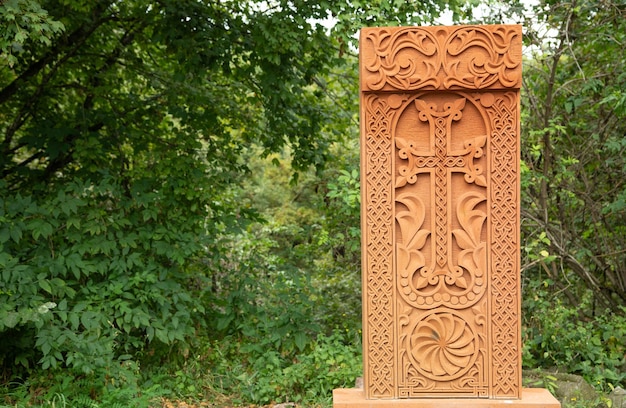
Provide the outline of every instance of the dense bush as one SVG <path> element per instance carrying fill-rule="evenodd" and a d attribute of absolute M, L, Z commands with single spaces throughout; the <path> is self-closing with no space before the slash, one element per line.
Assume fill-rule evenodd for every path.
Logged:
<path fill-rule="evenodd" d="M 320 335 L 303 350 L 296 353 L 289 353 L 273 347 L 267 347 L 262 351 L 249 347 L 242 347 L 234 338 L 225 339 L 231 342 L 231 354 L 221 354 L 228 359 L 222 365 L 223 371 L 216 370 L 213 374 L 218 376 L 231 386 L 223 391 L 240 396 L 245 401 L 266 404 L 279 402 L 324 403 L 328 405 L 333 388 L 353 387 L 356 378 L 362 375 L 360 348 L 355 343 L 359 334 L 337 330 L 329 335 Z M 233 367 L 237 367 L 238 371 L 232 372 Z"/>
<path fill-rule="evenodd" d="M 589 314 L 593 309 L 591 302 L 594 297 L 590 294 L 585 295 L 580 304 L 574 306 L 565 304 L 559 297 L 553 297 L 551 282 L 547 280 L 532 285 L 532 289 L 528 288 L 523 304 L 523 314 L 524 334 L 523 363 L 526 368 L 554 368 L 562 372 L 579 374 L 599 390 L 609 392 L 617 385 L 626 386 L 626 310 L 621 314 L 615 314 L 608 310 L 599 311 L 594 314 Z"/>

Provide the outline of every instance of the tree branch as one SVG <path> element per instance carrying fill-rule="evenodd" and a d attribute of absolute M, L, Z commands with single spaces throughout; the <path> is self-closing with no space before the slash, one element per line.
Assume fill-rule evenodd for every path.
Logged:
<path fill-rule="evenodd" d="M 109 1 L 103 1 L 95 9 L 93 25 L 89 26 L 83 25 L 76 29 L 68 36 L 61 40 L 42 57 L 34 63 L 30 65 L 27 69 L 8 85 L 0 91 L 0 104 L 4 103 L 16 93 L 21 85 L 28 80 L 39 73 L 42 69 L 53 61 L 62 51 L 65 47 L 72 46 L 72 49 L 67 57 L 77 50 L 95 30 L 109 19 L 99 19 L 112 2 Z"/>

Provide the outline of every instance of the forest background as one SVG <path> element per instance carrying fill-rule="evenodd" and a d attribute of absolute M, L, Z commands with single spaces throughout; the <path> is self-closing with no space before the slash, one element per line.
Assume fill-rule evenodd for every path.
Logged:
<path fill-rule="evenodd" d="M 0 406 L 92 407 L 166 406 L 166 401 L 208 402 L 219 406 L 291 402 L 328 406 L 332 388 L 350 386 L 360 374 L 360 262 L 357 31 L 362 26 L 433 24 L 444 13 L 457 23 L 524 23 L 524 86 L 522 96 L 522 233 L 523 361 L 525 368 L 548 368 L 581 375 L 603 395 L 626 381 L 626 57 L 626 2 L 539 0 L 533 3 L 482 1 L 318 1 L 294 0 L 240 1 L 182 0 L 1 0 L 0 15 Z"/>

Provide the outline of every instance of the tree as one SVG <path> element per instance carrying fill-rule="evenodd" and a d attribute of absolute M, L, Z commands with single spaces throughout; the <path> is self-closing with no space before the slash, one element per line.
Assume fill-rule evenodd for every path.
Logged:
<path fill-rule="evenodd" d="M 1 54 L 6 63 L 11 67 L 17 62 L 17 58 L 13 54 L 15 51 L 20 52 L 27 41 L 41 42 L 50 45 L 51 41 L 55 34 L 61 32 L 64 28 L 62 23 L 52 19 L 36 0 L 7 0 L 2 2 L 2 6 L 0 9 L 0 20 L 4 28 L 0 41 L 0 48 Z"/>
<path fill-rule="evenodd" d="M 529 250 L 528 269 L 543 272 L 576 304 L 582 295 L 581 287 L 592 291 L 599 310 L 609 307 L 616 313 L 626 304 L 626 184 L 626 145 L 624 121 L 626 103 L 623 47 L 626 43 L 626 8 L 619 2 L 599 2 L 589 1 L 555 2 L 541 2 L 533 8 L 536 19 L 528 22 L 527 46 L 533 57 L 526 65 L 524 76 L 523 119 L 523 146 L 525 174 L 523 213 L 526 244 Z"/>
<path fill-rule="evenodd" d="M 5 64 L 0 67 L 0 279 L 0 333 L 11 342 L 0 354 L 4 377 L 15 376 L 17 366 L 68 367 L 80 372 L 110 376 L 120 360 L 132 360 L 150 344 L 185 343 L 199 328 L 216 277 L 205 266 L 228 257 L 220 238 L 235 233 L 256 217 L 253 205 L 241 206 L 234 191 L 249 174 L 248 157 L 259 150 L 263 156 L 290 146 L 293 168 L 299 172 L 311 166 L 322 170 L 328 156 L 328 147 L 350 122 L 338 112 L 327 85 L 331 68 L 344 65 L 357 24 L 373 24 L 393 14 L 396 23 L 435 17 L 445 6 L 433 0 L 395 10 L 386 2 L 362 4 L 358 2 L 159 0 L 155 1 L 15 0 L 2 2 L 0 20 L 7 29 L 0 47 Z M 342 22 L 331 33 L 316 21 L 331 16 Z M 459 12 L 459 2 L 448 2 L 448 7 Z"/>

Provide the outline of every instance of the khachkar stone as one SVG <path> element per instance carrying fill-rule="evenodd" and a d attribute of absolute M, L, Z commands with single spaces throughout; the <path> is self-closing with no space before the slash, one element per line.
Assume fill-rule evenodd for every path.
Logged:
<path fill-rule="evenodd" d="M 361 127 L 364 389 L 334 390 L 334 407 L 390 406 L 443 407 L 449 406 L 486 407 L 505 405 L 559 408 L 559 403 L 545 390 L 521 388 L 520 288 L 520 169 L 519 136 L 521 71 L 521 25 L 371 28 L 361 30 L 360 57 L 361 97 Z"/>

